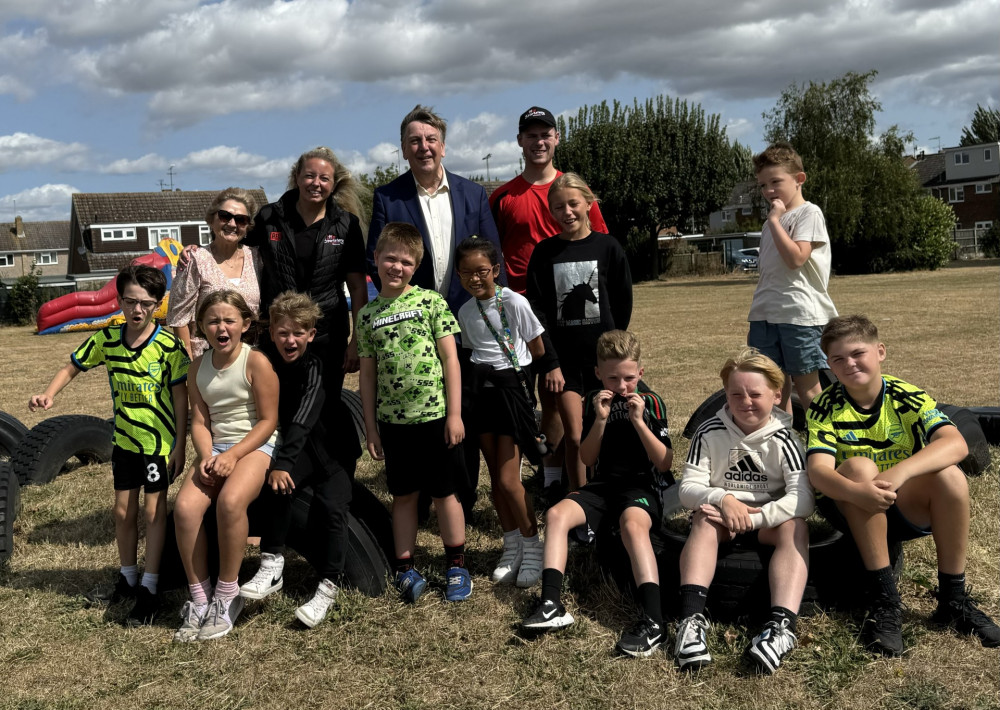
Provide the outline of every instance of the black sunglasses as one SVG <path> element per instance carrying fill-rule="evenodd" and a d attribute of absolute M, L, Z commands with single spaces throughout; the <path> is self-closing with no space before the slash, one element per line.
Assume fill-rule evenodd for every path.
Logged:
<path fill-rule="evenodd" d="M 226 224 L 232 219 L 238 227 L 243 227 L 249 225 L 250 221 L 250 217 L 247 215 L 231 213 L 221 209 L 215 212 L 221 223 Z"/>

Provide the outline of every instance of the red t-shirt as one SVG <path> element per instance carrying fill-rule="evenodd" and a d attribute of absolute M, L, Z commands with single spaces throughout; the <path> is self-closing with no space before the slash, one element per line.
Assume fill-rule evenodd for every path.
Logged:
<path fill-rule="evenodd" d="M 547 197 L 551 183 L 532 185 L 519 175 L 493 192 L 490 198 L 490 204 L 499 234 L 509 288 L 523 294 L 526 288 L 526 277 L 528 264 L 535 245 L 544 239 L 558 234 L 561 230 L 549 213 Z M 607 228 L 597 202 L 591 205 L 589 216 L 592 231 L 607 233 Z M 557 177 L 563 173 L 557 171 Z"/>

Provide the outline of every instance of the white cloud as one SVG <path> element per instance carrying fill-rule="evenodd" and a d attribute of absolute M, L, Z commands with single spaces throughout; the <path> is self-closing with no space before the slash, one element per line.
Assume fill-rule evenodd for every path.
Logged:
<path fill-rule="evenodd" d="M 0 197 L 0 212 L 19 215 L 26 221 L 69 220 L 71 205 L 71 195 L 80 191 L 76 188 L 66 184 L 46 184 L 41 186 L 24 190 L 15 194 Z"/>
<path fill-rule="evenodd" d="M 102 174 L 121 175 L 125 175 L 165 170 L 168 166 L 168 161 L 164 158 L 154 153 L 150 153 L 135 159 L 128 159 L 124 158 L 115 160 L 97 170 Z"/>
<path fill-rule="evenodd" d="M 272 159 L 263 156 L 245 152 L 238 147 L 220 145 L 190 153 L 175 162 L 175 166 L 178 172 L 206 172 L 211 175 L 241 180 L 250 179 L 281 183 L 286 176 L 296 157 Z"/>
<path fill-rule="evenodd" d="M 17 169 L 32 169 L 50 166 L 58 170 L 75 170 L 87 167 L 88 148 L 84 144 L 76 142 L 66 143 L 23 132 L 18 132 L 0 137 L 0 173 Z"/>

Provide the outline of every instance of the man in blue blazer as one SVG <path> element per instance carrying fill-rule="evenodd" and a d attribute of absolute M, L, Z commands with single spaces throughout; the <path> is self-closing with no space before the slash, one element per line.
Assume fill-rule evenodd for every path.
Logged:
<path fill-rule="evenodd" d="M 401 126 L 401 145 L 403 157 L 409 162 L 410 170 L 386 185 L 376 189 L 373 196 L 373 208 L 367 242 L 368 271 L 376 288 L 380 287 L 374 260 L 375 244 L 385 224 L 394 221 L 410 223 L 418 228 L 423 237 L 425 255 L 410 283 L 437 291 L 444 296 L 454 313 L 469 298 L 454 270 L 454 250 L 461 241 L 473 234 L 492 241 L 500 254 L 499 238 L 484 187 L 445 170 L 441 163 L 445 153 L 446 123 L 429 108 L 418 105 L 403 120 Z M 501 258 L 500 282 L 506 286 L 506 277 Z"/>

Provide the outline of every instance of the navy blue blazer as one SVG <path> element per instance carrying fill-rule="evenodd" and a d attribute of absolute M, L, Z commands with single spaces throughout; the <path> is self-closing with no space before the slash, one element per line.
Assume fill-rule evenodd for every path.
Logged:
<path fill-rule="evenodd" d="M 384 226 L 389 222 L 405 222 L 416 226 L 422 235 L 426 254 L 430 254 L 429 235 L 418 199 L 416 184 L 412 172 L 408 171 L 388 184 L 376 189 L 373 195 L 373 207 L 367 241 L 367 268 L 375 287 L 381 289 L 374 258 L 375 244 Z M 493 242 L 500 257 L 501 268 L 499 282 L 506 286 L 506 277 L 498 234 L 484 188 L 476 183 L 446 171 L 449 185 L 453 216 L 454 247 L 469 236 L 477 235 Z M 433 264 L 430 258 L 425 257 L 414 273 L 411 284 L 434 290 Z M 470 297 L 463 287 L 457 275 L 452 276 L 448 293 L 444 295 L 453 313 Z"/>

